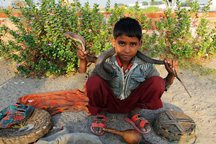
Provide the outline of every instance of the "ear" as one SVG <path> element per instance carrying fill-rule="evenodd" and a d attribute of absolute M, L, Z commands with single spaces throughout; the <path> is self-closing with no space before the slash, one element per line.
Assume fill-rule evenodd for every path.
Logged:
<path fill-rule="evenodd" d="M 142 40 L 140 40 L 139 45 L 140 49 L 142 46 Z"/>
<path fill-rule="evenodd" d="M 115 39 L 113 37 L 112 41 L 112 45 L 114 49 L 116 44 L 115 43 Z"/>

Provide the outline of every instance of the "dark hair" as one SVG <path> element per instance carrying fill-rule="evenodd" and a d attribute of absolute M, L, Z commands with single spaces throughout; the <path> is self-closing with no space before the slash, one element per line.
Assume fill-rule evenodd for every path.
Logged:
<path fill-rule="evenodd" d="M 123 17 L 125 18 L 122 18 L 117 22 L 116 23 L 114 26 L 113 33 L 113 37 L 116 39 L 118 36 L 125 35 L 129 37 L 136 37 L 140 40 L 141 40 L 142 34 L 142 30 L 141 26 L 138 21 L 132 18 L 128 17 Z"/>

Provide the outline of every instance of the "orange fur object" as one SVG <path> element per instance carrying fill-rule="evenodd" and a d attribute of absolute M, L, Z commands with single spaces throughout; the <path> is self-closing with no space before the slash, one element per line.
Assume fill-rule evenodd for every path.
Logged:
<path fill-rule="evenodd" d="M 70 90 L 51 92 L 34 94 L 30 94 L 23 96 L 18 99 L 18 103 L 19 102 L 25 105 L 29 105 L 34 107 L 36 108 L 40 108 L 46 110 L 52 115 L 66 111 L 88 111 L 87 107 L 86 107 L 88 102 L 88 98 L 84 92 L 78 89 L 74 90 Z"/>

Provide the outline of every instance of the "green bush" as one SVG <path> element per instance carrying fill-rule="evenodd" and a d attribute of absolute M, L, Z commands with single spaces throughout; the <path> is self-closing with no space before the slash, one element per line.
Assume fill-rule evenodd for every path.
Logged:
<path fill-rule="evenodd" d="M 14 37 L 15 41 L 10 40 L 7 44 L 4 44 L 5 50 L 3 50 L 6 56 L 12 59 L 17 62 L 17 67 L 18 71 L 22 74 L 34 76 L 34 75 L 39 76 L 43 75 L 58 74 L 64 73 L 68 71 L 74 71 L 77 66 L 77 59 L 75 55 L 76 52 L 74 44 L 63 36 L 63 33 L 67 31 L 77 31 L 76 27 L 78 26 L 77 19 L 77 15 L 75 15 L 75 7 L 70 9 L 69 9 L 61 3 L 57 4 L 53 1 L 44 1 L 39 8 L 30 1 L 26 1 L 27 3 L 27 7 L 21 8 L 22 16 L 21 18 L 13 17 L 7 9 L 5 12 L 9 17 L 9 18 L 16 26 L 19 30 L 12 30 L 5 26 L 1 30 L 2 33 L 10 33 Z"/>
<path fill-rule="evenodd" d="M 0 37 L 1 37 L 8 33 L 12 35 L 15 38 L 5 43 L 1 38 L 0 41 L 0 56 L 12 59 L 17 63 L 17 68 L 20 73 L 29 76 L 44 76 L 64 74 L 74 72 L 76 72 L 78 67 L 78 60 L 76 54 L 77 43 L 64 37 L 63 34 L 68 31 L 76 33 L 84 37 L 87 42 L 86 48 L 92 53 L 96 55 L 111 47 L 112 29 L 115 22 L 125 15 L 128 15 L 139 20 L 143 29 L 143 45 L 142 50 L 148 51 L 150 55 L 166 57 L 177 59 L 188 59 L 196 57 L 202 57 L 207 55 L 216 53 L 216 32 L 215 28 L 209 28 L 209 22 L 205 19 L 205 15 L 197 22 L 197 18 L 199 7 L 198 2 L 189 3 L 191 8 L 189 10 L 183 9 L 179 6 L 181 5 L 178 0 L 178 9 L 173 12 L 172 10 L 168 9 L 164 12 L 164 17 L 153 26 L 151 19 L 147 18 L 141 9 L 139 8 L 138 3 L 133 8 L 127 9 L 123 6 L 119 7 L 116 3 L 113 9 L 110 6 L 110 1 L 108 1 L 105 9 L 107 13 L 112 13 L 107 19 L 99 11 L 99 6 L 95 3 L 92 9 L 88 2 L 83 6 L 77 1 L 69 5 L 65 4 L 60 1 L 56 4 L 54 0 L 42 0 L 40 6 L 33 4 L 32 0 L 26 0 L 26 7 L 21 8 L 22 17 L 19 18 L 12 16 L 10 10 L 5 10 L 5 12 L 16 26 L 18 30 L 12 30 L 8 27 L 4 25 L 0 27 Z M 195 21 L 198 24 L 195 37 L 192 35 L 191 28 Z M 208 4 L 204 9 L 206 12 L 209 8 Z"/>
<path fill-rule="evenodd" d="M 83 8 L 79 2 L 68 5 L 65 4 L 60 1 L 56 4 L 54 0 L 46 1 L 48 0 L 43 0 L 41 5 L 39 6 L 35 4 L 30 0 L 26 0 L 27 6 L 21 9 L 22 15 L 20 18 L 12 16 L 9 10 L 5 10 L 5 12 L 9 17 L 9 18 L 16 26 L 19 30 L 12 30 L 6 26 L 2 26 L 0 32 L 3 37 L 7 32 L 15 38 L 5 43 L 0 39 L 0 55 L 6 57 L 13 59 L 17 64 L 17 69 L 21 74 L 33 76 L 40 76 L 44 75 L 46 76 L 63 74 L 76 71 L 78 67 L 78 60 L 76 56 L 76 43 L 71 40 L 64 37 L 63 33 L 70 31 L 83 36 L 87 42 L 87 47 L 91 53 L 99 54 L 103 49 L 107 49 L 108 33 L 103 16 L 99 11 L 98 6 L 95 4 L 92 10 L 87 2 Z"/>
<path fill-rule="evenodd" d="M 172 58 L 177 59 L 188 59 L 196 57 L 203 57 L 207 55 L 215 53 L 216 48 L 215 41 L 215 37 L 216 33 L 215 28 L 210 28 L 208 20 L 204 17 L 207 15 L 203 15 L 198 23 L 198 14 L 199 6 L 197 1 L 191 3 L 189 3 L 191 9 L 188 10 L 180 7 L 181 3 L 178 3 L 178 9 L 173 12 L 170 8 L 164 11 L 165 16 L 161 20 L 156 23 L 156 31 L 151 35 L 144 33 L 143 36 L 143 49 L 149 50 L 149 53 L 155 56 L 160 56 Z M 194 23 L 197 23 L 198 25 L 195 31 L 195 36 L 192 35 L 191 26 L 192 28 Z M 205 12 L 207 12 L 209 8 L 205 8 Z M 209 5 L 205 6 L 208 7 Z"/>

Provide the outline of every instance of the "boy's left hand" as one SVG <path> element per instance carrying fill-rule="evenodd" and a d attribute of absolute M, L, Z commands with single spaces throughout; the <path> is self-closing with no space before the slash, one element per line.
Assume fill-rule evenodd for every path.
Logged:
<path fill-rule="evenodd" d="M 176 61 L 165 59 L 164 62 L 165 60 L 165 64 L 164 64 L 167 71 L 170 75 L 176 76 L 176 75 L 178 68 L 178 62 Z"/>

